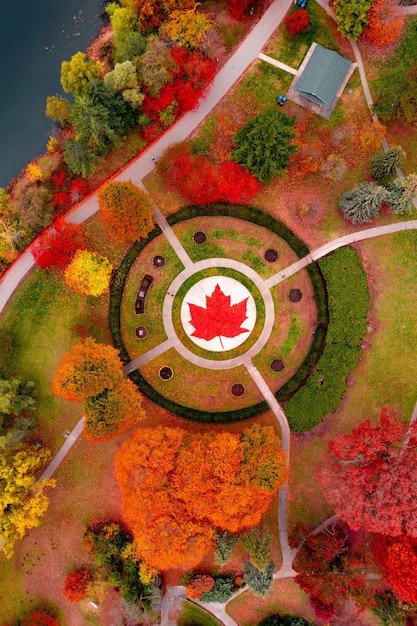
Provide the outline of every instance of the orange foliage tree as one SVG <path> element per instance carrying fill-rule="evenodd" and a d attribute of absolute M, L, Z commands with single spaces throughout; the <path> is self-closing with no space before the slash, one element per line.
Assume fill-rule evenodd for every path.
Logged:
<path fill-rule="evenodd" d="M 101 393 L 107 388 L 111 388 L 122 379 L 122 364 L 117 350 L 111 346 L 97 343 L 93 338 L 87 338 L 84 342 L 73 346 L 70 352 L 65 355 L 55 374 L 52 385 L 54 394 L 68 401 L 78 402 Z"/>
<path fill-rule="evenodd" d="M 403 601 L 414 604 L 417 603 L 417 538 L 404 536 L 396 538 L 380 535 L 375 539 L 374 549 L 377 560 L 385 571 L 386 579 L 392 589 Z"/>
<path fill-rule="evenodd" d="M 191 599 L 197 599 L 201 598 L 202 594 L 211 590 L 215 584 L 215 580 L 209 575 L 197 575 L 186 587 L 186 596 Z"/>
<path fill-rule="evenodd" d="M 405 15 L 396 0 L 373 0 L 373 1 L 367 13 L 368 19 L 368 26 L 363 35 L 377 47 L 382 47 L 396 41 L 400 34 L 404 25 Z"/>
<path fill-rule="evenodd" d="M 105 389 L 99 394 L 94 396 L 90 396 L 86 401 L 84 409 L 86 420 L 85 422 L 84 433 L 87 438 L 93 441 L 104 441 L 113 439 L 126 430 L 132 427 L 147 416 L 142 407 L 142 399 L 136 385 L 130 379 L 121 379 L 114 387 Z"/>
<path fill-rule="evenodd" d="M 98 195 L 100 217 L 106 228 L 108 234 L 114 241 L 131 243 L 146 237 L 154 226 L 152 203 L 150 196 L 131 182 L 109 181 L 100 188 Z"/>
<path fill-rule="evenodd" d="M 215 527 L 234 532 L 258 524 L 276 492 L 287 480 L 286 459 L 279 439 L 271 427 L 254 426 L 239 434 L 210 432 L 197 435 L 178 429 L 167 428 L 141 429 L 122 445 L 116 457 L 116 475 L 121 491 L 124 516 L 134 535 L 138 557 L 159 570 L 180 567 L 193 568 L 213 547 Z"/>

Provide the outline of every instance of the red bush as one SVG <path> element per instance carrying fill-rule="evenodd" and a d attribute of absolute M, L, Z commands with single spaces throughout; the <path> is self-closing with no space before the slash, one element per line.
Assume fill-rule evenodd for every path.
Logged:
<path fill-rule="evenodd" d="M 81 568 L 83 569 L 71 571 L 65 578 L 62 594 L 69 602 L 79 602 L 86 597 L 88 587 L 91 581 L 91 576 L 89 572 L 86 568 Z"/>
<path fill-rule="evenodd" d="M 304 9 L 300 9 L 295 12 L 289 15 L 285 20 L 285 24 L 287 32 L 290 36 L 294 36 L 307 30 L 309 25 L 308 12 Z"/>
<path fill-rule="evenodd" d="M 58 620 L 54 617 L 47 611 L 43 609 L 44 610 L 36 611 L 32 612 L 28 617 L 23 618 L 21 622 L 21 626 L 59 626 Z"/>
<path fill-rule="evenodd" d="M 35 241 L 31 248 L 36 264 L 42 269 L 53 267 L 63 268 L 69 263 L 74 255 L 76 250 L 84 247 L 82 232 L 82 227 L 77 224 L 68 223 L 63 219 L 59 217 L 50 229 L 44 231 L 40 237 Z"/>
<path fill-rule="evenodd" d="M 88 190 L 88 185 L 86 181 L 81 178 L 74 178 L 70 184 L 70 198 L 72 203 L 78 202 L 87 194 Z"/>
<path fill-rule="evenodd" d="M 226 162 L 221 165 L 212 164 L 206 157 L 192 155 L 187 145 L 181 149 L 175 151 L 168 166 L 163 165 L 163 173 L 168 188 L 177 188 L 183 197 L 192 203 L 204 205 L 222 201 L 234 203 L 248 202 L 259 189 L 259 181 L 238 164 L 233 162 Z"/>
<path fill-rule="evenodd" d="M 254 5 L 254 0 L 231 0 L 230 5 L 230 9 L 231 15 L 234 19 L 238 20 L 242 20 L 248 17 L 250 8 L 253 3 Z"/>

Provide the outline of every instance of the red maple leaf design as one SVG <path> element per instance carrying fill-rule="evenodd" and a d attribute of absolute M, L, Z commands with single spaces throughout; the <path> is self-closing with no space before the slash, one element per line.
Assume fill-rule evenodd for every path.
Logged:
<path fill-rule="evenodd" d="M 206 296 L 206 308 L 188 302 L 191 318 L 190 322 L 195 329 L 192 336 L 209 341 L 218 336 L 223 347 L 221 336 L 225 337 L 232 338 L 238 335 L 250 331 L 240 327 L 247 318 L 247 298 L 238 303 L 231 305 L 231 296 L 226 296 L 222 291 L 218 283 L 211 296 Z"/>

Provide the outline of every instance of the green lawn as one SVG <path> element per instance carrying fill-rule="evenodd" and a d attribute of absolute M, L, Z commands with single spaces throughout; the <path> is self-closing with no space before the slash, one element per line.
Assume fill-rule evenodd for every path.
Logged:
<path fill-rule="evenodd" d="M 192 604 L 189 602 L 184 602 L 183 607 L 184 607 L 182 612 L 178 619 L 177 626 L 218 626 L 219 622 L 213 617 L 201 609 L 197 606 Z"/>

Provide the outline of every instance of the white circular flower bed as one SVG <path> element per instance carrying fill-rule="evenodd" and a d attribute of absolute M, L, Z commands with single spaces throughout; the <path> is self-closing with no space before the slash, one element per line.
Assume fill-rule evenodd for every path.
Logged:
<path fill-rule="evenodd" d="M 248 289 L 238 281 L 232 278 L 224 276 L 212 276 L 201 280 L 190 288 L 183 300 L 181 307 L 181 321 L 186 334 L 196 345 L 207 350 L 219 352 L 230 350 L 239 346 L 249 337 L 256 323 L 256 307 L 254 299 Z"/>

